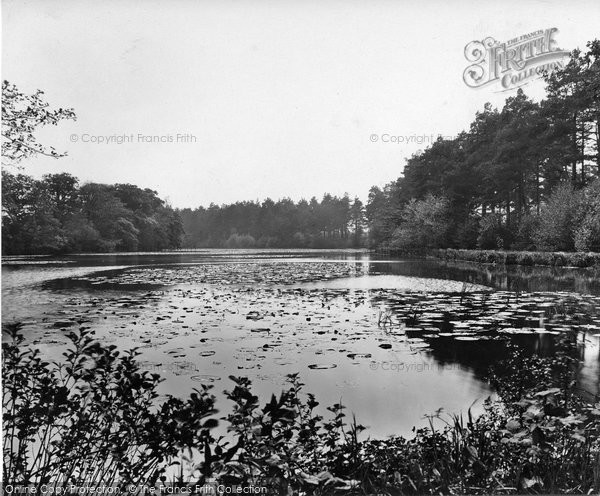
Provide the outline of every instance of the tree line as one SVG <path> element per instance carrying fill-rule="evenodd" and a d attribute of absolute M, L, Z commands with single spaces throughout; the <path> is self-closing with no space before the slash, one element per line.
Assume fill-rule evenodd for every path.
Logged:
<path fill-rule="evenodd" d="M 429 147 L 408 159 L 401 177 L 382 188 L 372 187 L 366 207 L 370 246 L 406 250 L 453 247 L 459 248 L 600 251 L 600 40 L 587 43 L 587 52 L 573 51 L 566 67 L 545 76 L 547 97 L 539 103 L 530 100 L 521 89 L 506 101 L 501 110 L 487 104 L 475 117 L 469 128 L 453 139 L 439 139 Z"/>
<path fill-rule="evenodd" d="M 78 179 L 68 173 L 48 174 L 37 180 L 29 176 L 2 171 L 2 248 L 4 254 L 39 254 L 71 252 L 153 251 L 180 247 L 183 236 L 183 229 L 178 213 L 157 196 L 157 192 L 128 184 L 109 184 L 89 183 L 79 185 Z"/>
<path fill-rule="evenodd" d="M 291 247 L 304 248 L 341 248 L 362 246 L 364 241 L 365 223 L 363 202 L 356 197 L 352 202 L 347 194 L 342 197 L 325 194 L 320 202 L 315 196 L 309 201 L 303 199 L 297 202 L 287 198 L 276 201 L 268 198 L 262 202 L 254 201 L 237 202 L 233 204 L 219 206 L 212 203 L 208 208 L 184 209 L 179 211 L 185 231 L 184 247 L 195 248 L 216 247 L 233 248 L 272 247 L 285 248 Z"/>
<path fill-rule="evenodd" d="M 40 253 L 70 251 L 158 250 L 172 248 L 240 248 L 261 247 L 338 248 L 368 246 L 410 251 L 428 248 L 455 248 L 600 251 L 600 40 L 589 42 L 585 53 L 575 49 L 565 67 L 545 76 L 547 98 L 538 103 L 530 100 L 520 88 L 499 110 L 487 104 L 476 115 L 469 128 L 452 139 L 440 139 L 408 159 L 400 177 L 382 188 L 372 186 L 365 206 L 357 197 L 324 195 L 322 199 L 243 201 L 225 205 L 173 210 L 154 191 L 127 184 L 80 184 L 70 174 L 48 174 L 40 180 L 2 171 L 2 228 L 4 253 Z M 39 145 L 33 133 L 38 126 L 76 118 L 72 109 L 50 110 L 40 91 L 26 96 L 5 80 L 3 87 L 2 155 L 15 163 L 36 153 L 57 157 L 65 155 Z"/>
<path fill-rule="evenodd" d="M 409 251 L 431 248 L 468 248 L 533 250 L 600 251 L 600 102 L 600 41 L 587 43 L 587 52 L 573 51 L 566 67 L 545 76 L 547 95 L 541 102 L 534 102 L 520 89 L 498 110 L 487 104 L 476 115 L 468 130 L 451 139 L 440 138 L 429 147 L 408 158 L 401 177 L 382 188 L 372 187 L 365 207 L 357 198 L 351 203 L 347 195 L 339 198 L 326 194 L 320 202 L 315 198 L 295 203 L 288 199 L 246 202 L 180 211 L 185 232 L 184 247 L 309 247 L 313 248 L 361 246 L 380 247 Z"/>

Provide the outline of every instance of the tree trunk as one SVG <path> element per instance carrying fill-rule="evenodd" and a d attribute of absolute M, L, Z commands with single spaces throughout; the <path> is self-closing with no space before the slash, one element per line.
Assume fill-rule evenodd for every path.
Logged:
<path fill-rule="evenodd" d="M 585 149 L 586 137 L 585 120 L 582 124 L 581 145 L 581 176 L 582 186 L 585 186 L 586 181 L 585 166 Z"/>
<path fill-rule="evenodd" d="M 600 117 L 598 117 L 595 124 L 596 130 L 595 128 L 596 140 L 596 161 L 598 172 L 598 177 L 600 177 Z"/>
<path fill-rule="evenodd" d="M 573 127 L 572 144 L 573 151 L 572 164 L 572 182 L 575 183 L 577 179 L 577 169 L 576 171 L 577 163 L 577 153 L 578 149 L 577 142 L 577 113 L 575 113 L 573 119 L 573 123 L 574 129 Z"/>
<path fill-rule="evenodd" d="M 538 216 L 540 213 L 540 165 L 538 161 L 536 164 L 536 210 Z"/>

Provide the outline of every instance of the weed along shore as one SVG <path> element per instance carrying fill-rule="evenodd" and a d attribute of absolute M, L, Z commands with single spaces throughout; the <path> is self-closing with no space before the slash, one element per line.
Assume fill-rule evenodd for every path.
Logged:
<path fill-rule="evenodd" d="M 577 252 L 550 252 L 477 250 L 449 249 L 428 250 L 429 255 L 445 260 L 509 265 L 564 267 L 591 268 L 600 268 L 600 253 L 589 252 L 585 253 Z"/>
<path fill-rule="evenodd" d="M 447 261 L 470 262 L 482 264 L 512 265 L 531 266 L 580 268 L 600 268 L 600 253 L 594 252 L 557 252 L 496 250 L 460 249 L 449 248 L 439 249 L 394 249 L 383 247 L 373 250 L 374 254 L 399 258 L 422 258 L 431 257 Z"/>

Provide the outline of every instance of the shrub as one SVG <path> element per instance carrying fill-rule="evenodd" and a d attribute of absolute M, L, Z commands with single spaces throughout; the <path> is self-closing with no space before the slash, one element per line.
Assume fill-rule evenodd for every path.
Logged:
<path fill-rule="evenodd" d="M 508 265 L 513 265 L 518 264 L 518 252 L 511 251 L 506 253 L 506 257 L 505 262 Z"/>
<path fill-rule="evenodd" d="M 424 200 L 411 200 L 404 208 L 400 224 L 392 234 L 391 249 L 407 250 L 429 248 L 437 248 L 447 245 L 449 234 L 449 203 L 447 199 L 429 194 Z"/>
<path fill-rule="evenodd" d="M 591 251 L 600 252 L 600 179 L 597 179 L 581 192 L 581 200 L 577 217 L 580 219 L 578 226 L 574 230 L 574 243 L 576 251 Z"/>
<path fill-rule="evenodd" d="M 550 196 L 546 205 L 542 208 L 540 216 L 539 224 L 534 234 L 535 245 L 540 249 L 548 251 L 571 251 L 575 248 L 574 241 L 574 232 L 577 222 L 578 211 L 580 208 L 580 196 L 574 189 L 570 183 L 563 183 L 555 188 Z"/>
<path fill-rule="evenodd" d="M 226 240 L 225 245 L 226 248 L 252 248 L 256 246 L 256 241 L 253 236 L 246 234 L 241 234 L 234 233 Z"/>
<path fill-rule="evenodd" d="M 521 265 L 530 266 L 534 264 L 530 253 L 528 252 L 522 252 L 524 253 L 520 253 L 517 259 L 519 264 Z"/>
<path fill-rule="evenodd" d="M 550 266 L 557 265 L 581 267 L 589 267 L 600 266 L 600 253 L 580 253 L 574 252 L 570 253 L 562 252 L 530 252 L 508 251 L 484 250 L 466 250 L 447 249 L 443 250 L 432 250 L 428 253 L 433 256 L 450 260 L 459 260 L 480 263 L 490 263 L 512 265 L 516 264 L 527 265 L 535 265 Z"/>
<path fill-rule="evenodd" d="M 595 265 L 600 267 L 600 254 L 596 253 L 583 253 L 579 252 L 569 254 L 569 260 L 568 265 L 578 267 L 591 267 Z"/>
<path fill-rule="evenodd" d="M 524 250 L 533 251 L 536 249 L 534 237 L 536 232 L 539 228 L 539 218 L 534 215 L 525 215 L 520 219 L 514 241 L 511 245 L 511 249 L 518 250 Z"/>
<path fill-rule="evenodd" d="M 488 214 L 481 219 L 479 230 L 479 234 L 477 238 L 477 247 L 481 249 L 501 249 L 509 245 L 510 239 L 510 232 L 503 224 L 501 214 Z"/>
<path fill-rule="evenodd" d="M 3 474 L 5 482 L 15 484 L 69 484 L 84 480 L 92 487 L 117 483 L 123 485 L 155 482 L 182 448 L 202 445 L 210 428 L 217 422 L 207 417 L 216 413 L 214 399 L 205 388 L 193 394 L 187 402 L 171 397 L 159 406 L 155 405 L 159 376 L 141 371 L 134 350 L 121 356 L 114 346 L 104 347 L 94 341 L 92 332 L 83 327 L 78 334 L 68 333 L 72 347 L 65 352 L 61 364 L 43 361 L 38 349 L 22 349 L 24 339 L 20 332 L 21 326 L 16 324 L 3 327 L 9 338 L 2 343 L 4 455 Z"/>
<path fill-rule="evenodd" d="M 471 217 L 456 226 L 452 239 L 454 245 L 467 249 L 475 249 L 477 246 L 477 240 L 479 233 L 479 225 L 480 219 L 475 217 Z"/>
<path fill-rule="evenodd" d="M 505 262 L 505 253 L 503 252 L 493 251 L 489 251 L 484 253 L 484 257 L 485 263 L 504 264 Z"/>
<path fill-rule="evenodd" d="M 256 246 L 262 248 L 276 248 L 280 247 L 281 242 L 279 238 L 278 237 L 268 236 L 261 236 L 258 240 Z"/>

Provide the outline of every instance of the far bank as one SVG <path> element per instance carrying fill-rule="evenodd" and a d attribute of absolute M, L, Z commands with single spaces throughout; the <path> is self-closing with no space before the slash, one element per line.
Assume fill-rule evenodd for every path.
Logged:
<path fill-rule="evenodd" d="M 397 257 L 404 257 L 408 255 L 428 256 L 450 261 L 462 261 L 489 264 L 535 266 L 568 267 L 586 268 L 591 267 L 600 267 L 600 253 L 592 252 L 557 252 L 523 251 L 483 250 L 453 249 L 432 249 L 408 252 L 403 250 L 384 248 L 377 248 L 376 253 Z"/>

